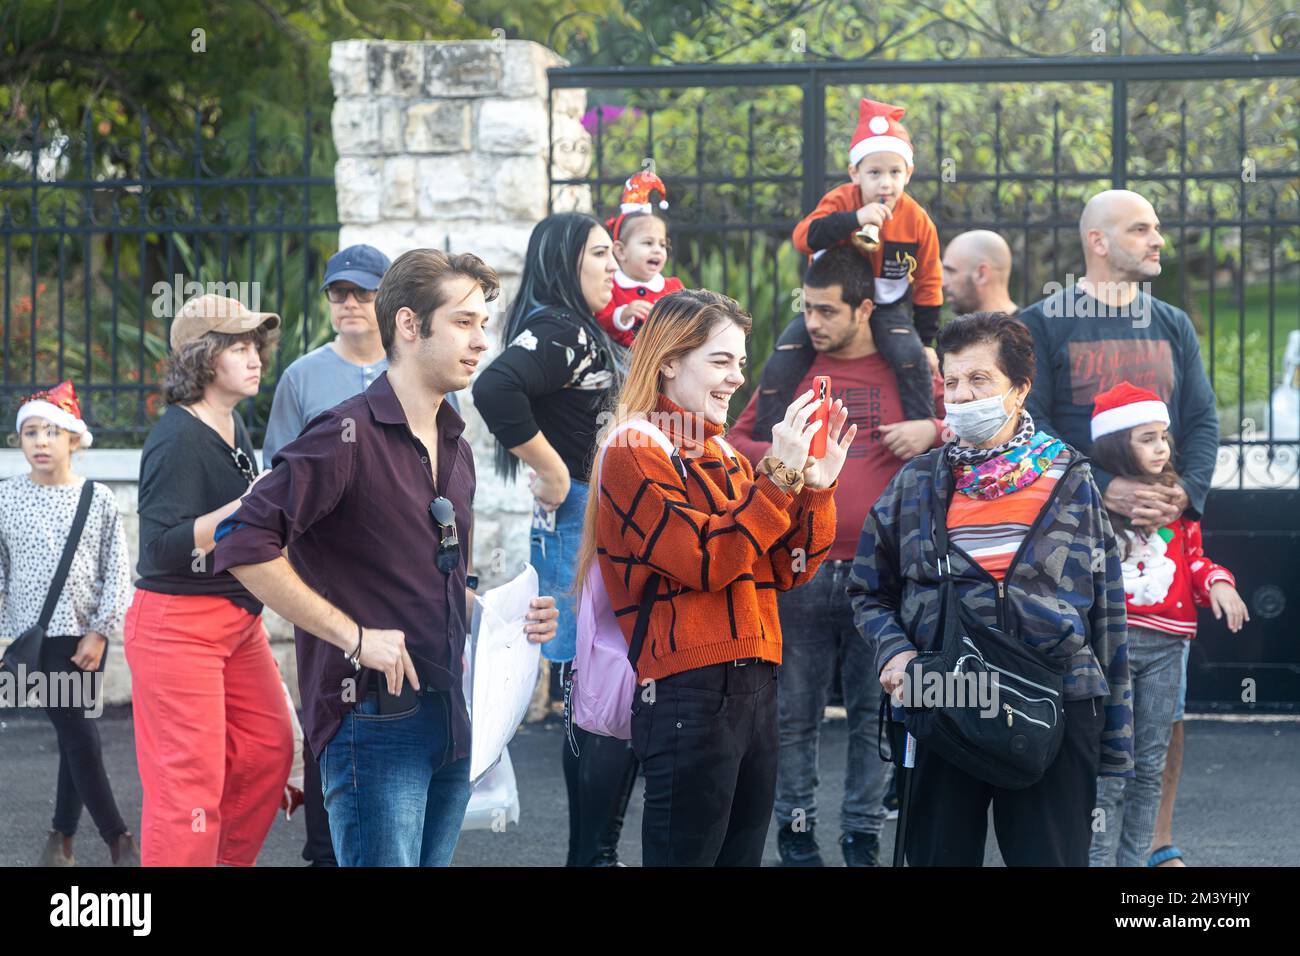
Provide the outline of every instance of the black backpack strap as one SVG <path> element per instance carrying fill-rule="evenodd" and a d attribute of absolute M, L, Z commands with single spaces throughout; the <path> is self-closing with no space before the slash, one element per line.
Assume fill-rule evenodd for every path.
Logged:
<path fill-rule="evenodd" d="M 932 487 L 932 514 L 933 535 L 937 553 L 937 566 L 941 581 L 939 588 L 943 608 L 939 644 L 939 652 L 945 655 L 945 659 L 954 659 L 959 650 L 960 632 L 958 626 L 960 618 L 960 603 L 958 599 L 956 582 L 952 574 L 949 538 L 946 523 L 950 475 L 947 471 L 946 457 L 941 448 L 937 454 L 935 477 Z"/>
<path fill-rule="evenodd" d="M 946 579 L 952 575 L 949 560 L 949 538 L 946 525 L 947 515 L 947 483 L 941 470 L 947 468 L 946 459 L 941 448 L 937 454 L 937 458 L 932 486 L 932 508 L 931 512 L 934 538 L 941 575 Z"/>
<path fill-rule="evenodd" d="M 59 598 L 62 592 L 85 525 L 94 495 L 94 483 L 86 478 L 83 485 L 76 512 L 58 565 L 46 596 L 37 625 L 43 633 L 48 627 Z"/>
<path fill-rule="evenodd" d="M 646 581 L 628 653 L 629 660 L 635 673 L 643 645 L 652 609 L 655 602 L 660 581 L 660 574 L 652 573 Z"/>

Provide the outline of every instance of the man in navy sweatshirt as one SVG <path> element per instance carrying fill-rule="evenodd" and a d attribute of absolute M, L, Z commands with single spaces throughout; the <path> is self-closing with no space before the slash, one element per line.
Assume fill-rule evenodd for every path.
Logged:
<path fill-rule="evenodd" d="M 1107 508 L 1128 516 L 1136 523 L 1161 528 L 1185 514 L 1200 520 L 1210 488 L 1219 442 L 1219 428 L 1214 394 L 1203 365 L 1198 339 L 1187 313 L 1149 295 L 1149 281 L 1161 273 L 1160 251 L 1164 244 L 1155 210 L 1145 198 L 1128 190 L 1107 190 L 1089 199 L 1079 220 L 1086 274 L 1018 314 L 1033 335 L 1038 374 L 1025 406 L 1038 426 L 1087 454 L 1091 446 L 1090 424 L 1093 396 L 1123 380 L 1156 392 L 1169 408 L 1181 482 L 1173 487 L 1148 485 L 1127 477 L 1112 475 L 1093 465 L 1093 475 Z M 1172 836 L 1173 805 L 1181 772 L 1184 740 L 1182 718 L 1186 691 L 1187 641 L 1184 648 L 1182 688 L 1164 768 L 1162 794 L 1150 864 L 1184 866 Z"/>
<path fill-rule="evenodd" d="M 1168 488 L 1110 475 L 1094 465 L 1093 472 L 1107 507 L 1140 523 L 1161 527 L 1186 512 L 1199 520 L 1209 491 L 1219 442 L 1219 428 L 1213 391 L 1204 368 L 1195 329 L 1185 312 L 1150 295 L 1149 281 L 1161 273 L 1160 251 L 1164 243 L 1154 209 L 1144 197 L 1126 190 L 1107 190 L 1088 200 L 1079 222 L 1087 272 L 1081 278 L 1018 313 L 1034 338 L 1038 374 L 1025 406 L 1041 429 L 1062 438 L 1086 455 L 1090 449 L 1090 425 L 1094 395 L 1124 380 L 1156 392 L 1171 410 L 1170 430 L 1178 448 L 1181 484 Z"/>

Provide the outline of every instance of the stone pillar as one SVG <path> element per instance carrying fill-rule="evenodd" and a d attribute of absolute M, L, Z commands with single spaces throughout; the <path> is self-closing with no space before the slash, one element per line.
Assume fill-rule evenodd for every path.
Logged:
<path fill-rule="evenodd" d="M 565 63 L 557 54 L 531 41 L 397 42 L 356 40 L 332 43 L 330 72 L 336 100 L 331 121 L 338 158 L 335 173 L 341 247 L 365 241 L 394 258 L 411 248 L 428 247 L 478 254 L 499 273 L 504 287 L 493 316 L 495 355 L 511 297 L 517 288 L 530 231 L 547 213 L 549 139 L 547 67 Z M 478 486 L 475 511 L 474 564 L 486 584 L 498 583 L 517 572 L 528 557 L 531 500 L 523 480 L 508 485 L 497 478 L 492 465 L 494 443 L 466 391 L 458 394 L 477 466 Z M 590 163 L 590 139 L 579 122 L 586 103 L 585 90 L 556 91 L 552 106 L 555 178 L 585 177 Z M 590 210 L 590 193 L 586 187 L 561 187 L 556 190 L 554 210 Z"/>

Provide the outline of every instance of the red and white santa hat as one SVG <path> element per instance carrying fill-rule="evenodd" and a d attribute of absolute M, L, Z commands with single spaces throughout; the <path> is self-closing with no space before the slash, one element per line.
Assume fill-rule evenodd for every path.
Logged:
<path fill-rule="evenodd" d="M 624 214 L 634 212 L 652 212 L 652 207 L 650 201 L 652 193 L 657 191 L 661 197 L 659 208 L 666 210 L 669 205 L 666 199 L 666 186 L 657 174 L 648 170 L 644 170 L 635 174 L 626 181 L 619 210 Z"/>
<path fill-rule="evenodd" d="M 865 98 L 861 100 L 859 120 L 850 145 L 849 164 L 854 167 L 866 156 L 872 153 L 886 151 L 901 155 L 910 169 L 913 165 L 913 149 L 910 135 L 900 122 L 905 112 L 904 108 L 882 103 Z"/>
<path fill-rule="evenodd" d="M 648 170 L 644 170 L 635 174 L 626 181 L 622 195 L 619 213 L 607 220 L 606 225 L 614 240 L 618 240 L 621 227 L 625 217 L 632 214 L 653 212 L 654 208 L 650 202 L 652 193 L 658 192 L 661 198 L 658 204 L 660 209 L 666 210 L 669 206 L 666 196 L 666 186 L 657 174 Z"/>
<path fill-rule="evenodd" d="M 94 440 L 83 419 L 72 381 L 64 381 L 54 388 L 34 394 L 25 400 L 17 414 L 16 430 L 21 431 L 24 421 L 34 417 L 42 418 L 61 428 L 79 434 L 81 448 L 89 448 Z"/>
<path fill-rule="evenodd" d="M 1171 421 L 1167 405 L 1154 392 L 1135 386 L 1127 381 L 1121 381 L 1113 387 L 1096 395 L 1091 422 L 1091 437 L 1094 442 L 1102 436 L 1142 425 L 1159 422 L 1168 426 Z"/>

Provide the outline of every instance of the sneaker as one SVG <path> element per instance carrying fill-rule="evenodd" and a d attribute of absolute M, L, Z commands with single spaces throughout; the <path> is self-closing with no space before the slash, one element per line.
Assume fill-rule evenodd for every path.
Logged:
<path fill-rule="evenodd" d="M 791 824 L 787 824 L 778 829 L 778 850 L 783 867 L 821 867 L 825 865 L 815 838 L 815 824 L 809 824 L 806 829 L 794 830 Z"/>
<path fill-rule="evenodd" d="M 891 771 L 890 783 L 887 791 L 882 801 L 882 804 L 886 810 L 886 820 L 895 820 L 898 818 L 899 806 L 899 799 L 897 789 L 897 776 L 896 771 Z"/>
<path fill-rule="evenodd" d="M 75 857 L 72 850 L 72 838 L 53 829 L 49 834 L 38 865 L 45 867 L 70 867 L 75 866 Z"/>
<path fill-rule="evenodd" d="M 843 834 L 840 841 L 846 865 L 850 867 L 878 867 L 879 840 L 876 835 L 850 831 Z"/>

